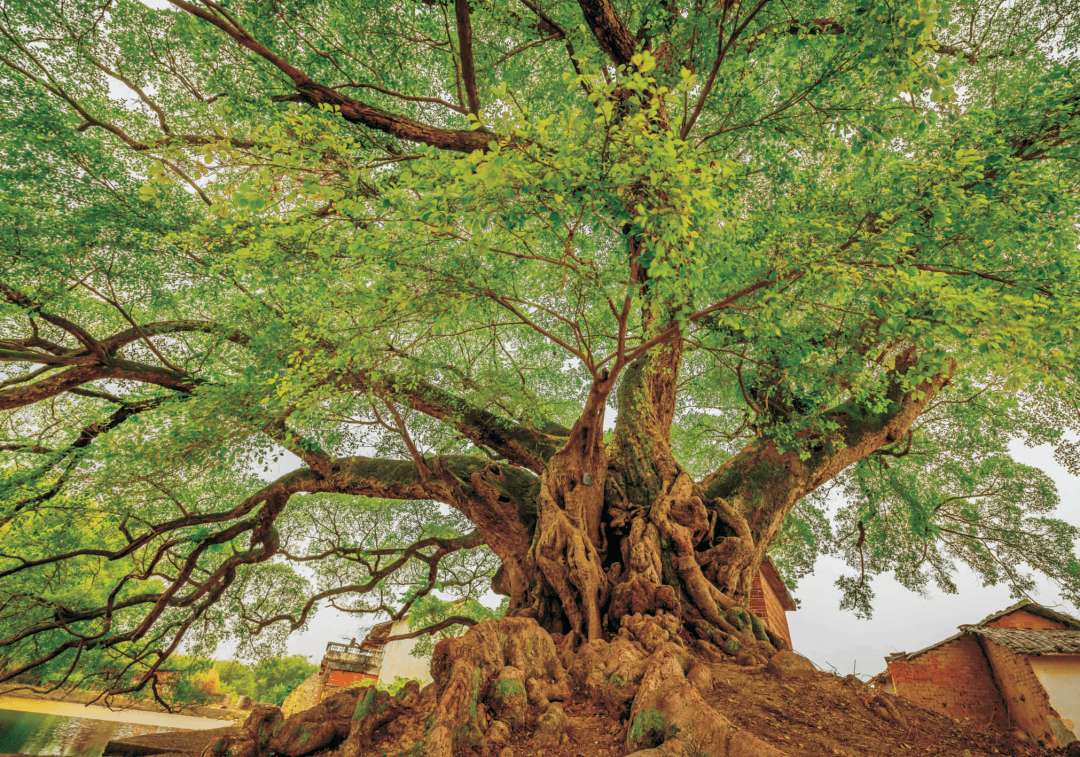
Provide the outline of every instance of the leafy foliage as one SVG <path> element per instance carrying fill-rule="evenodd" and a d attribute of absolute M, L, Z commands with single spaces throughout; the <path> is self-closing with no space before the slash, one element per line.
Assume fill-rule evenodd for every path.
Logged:
<path fill-rule="evenodd" d="M 1051 444 L 1064 463 L 1078 470 L 1078 96 L 1080 14 L 1070 2 L 760 2 L 692 5 L 595 0 L 468 4 L 465 26 L 443 3 L 174 1 L 165 9 L 121 1 L 8 3 L 0 17 L 0 226 L 4 249 L 0 295 L 0 443 L 6 474 L 0 485 L 5 666 L 123 659 L 135 685 L 151 682 L 162 658 L 183 643 L 198 657 L 230 638 L 248 660 L 280 656 L 286 634 L 305 626 L 319 606 L 438 624 L 460 602 L 476 618 L 500 563 L 535 573 L 542 503 L 561 501 L 549 462 L 585 429 L 616 415 L 605 464 L 603 528 L 589 536 L 611 572 L 628 512 L 655 495 L 632 452 L 690 473 L 710 515 L 707 549 L 744 531 L 757 561 L 769 547 L 791 580 L 808 573 L 819 554 L 841 554 L 859 573 L 840 582 L 847 606 L 869 613 L 868 576 L 890 570 L 917 592 L 933 581 L 948 591 L 957 561 L 1021 594 L 1032 586 L 1023 565 L 1055 578 L 1071 602 L 1080 599 L 1075 527 L 1052 517 L 1057 495 L 1044 475 L 1008 459 L 1009 439 Z M 523 578 L 508 611 L 526 611 Z M 58 608 L 86 606 L 74 627 Z M 839 493 L 846 504 L 830 514 L 824 493 Z"/>

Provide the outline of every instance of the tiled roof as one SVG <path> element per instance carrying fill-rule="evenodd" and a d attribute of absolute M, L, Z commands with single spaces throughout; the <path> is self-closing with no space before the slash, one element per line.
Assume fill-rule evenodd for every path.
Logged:
<path fill-rule="evenodd" d="M 1002 628 L 980 625 L 962 625 L 959 630 L 976 634 L 1002 645 L 1015 654 L 1026 655 L 1069 654 L 1080 654 L 1080 630 L 1059 630 Z"/>
<path fill-rule="evenodd" d="M 1022 601 L 983 619 L 977 625 L 984 625 L 1021 609 L 1033 614 L 1061 623 L 1072 628 L 1080 630 L 1080 620 L 1064 613 L 1059 612 L 1030 601 Z"/>
<path fill-rule="evenodd" d="M 1080 654 L 1080 620 L 1030 601 L 1024 601 L 986 617 L 977 624 L 959 626 L 960 632 L 913 653 L 899 652 L 886 657 L 887 664 L 900 658 L 909 660 L 955 640 L 969 632 L 978 633 L 999 643 L 1017 654 Z M 1050 630 L 998 628 L 984 625 L 1020 609 L 1063 624 L 1077 630 Z"/>

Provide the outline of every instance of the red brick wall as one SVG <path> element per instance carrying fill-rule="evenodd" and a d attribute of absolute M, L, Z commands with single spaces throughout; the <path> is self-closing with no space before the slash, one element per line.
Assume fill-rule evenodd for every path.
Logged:
<path fill-rule="evenodd" d="M 981 639 L 986 656 L 989 660 L 998 686 L 1004 698 L 1009 714 L 1016 726 L 1029 735 L 1049 745 L 1056 745 L 1046 719 L 1056 713 L 1051 706 L 1048 696 L 1025 657 L 1016 655 L 1004 647 L 988 639 Z"/>
<path fill-rule="evenodd" d="M 888 663 L 897 694 L 927 708 L 959 718 L 969 718 L 978 726 L 1007 730 L 1010 726 L 1008 711 L 994 680 L 993 674 L 978 641 L 970 635 L 965 635 L 910 659 L 900 658 Z"/>
<path fill-rule="evenodd" d="M 377 681 L 377 677 L 369 674 L 334 670 L 330 670 L 329 675 L 326 681 L 326 686 L 334 686 L 346 688 L 355 683 L 361 685 L 372 685 Z"/>
<path fill-rule="evenodd" d="M 1068 630 L 1068 625 L 1020 609 L 1003 617 L 990 622 L 987 626 L 1005 628 L 1060 630 Z"/>
<path fill-rule="evenodd" d="M 748 600 L 749 608 L 760 617 L 771 632 L 782 637 L 792 646 L 790 633 L 786 618 L 786 613 L 771 587 L 764 581 L 759 573 L 754 579 Z"/>

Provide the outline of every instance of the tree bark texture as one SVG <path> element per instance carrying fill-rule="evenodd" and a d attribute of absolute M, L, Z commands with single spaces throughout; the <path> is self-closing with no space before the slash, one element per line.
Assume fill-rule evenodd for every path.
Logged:
<path fill-rule="evenodd" d="M 508 545 L 506 524 L 493 528 L 481 520 L 474 521 L 504 562 L 494 588 L 511 597 L 510 616 L 533 617 L 548 631 L 588 642 L 627 633 L 651 650 L 670 640 L 707 642 L 733 655 L 743 651 L 765 656 L 786 644 L 745 608 L 753 580 L 787 513 L 807 494 L 862 457 L 905 436 L 916 418 L 949 377 L 944 372 L 905 392 L 898 380 L 887 411 L 870 416 L 854 407 L 837 406 L 831 415 L 841 431 L 812 443 L 810 457 L 803 459 L 796 450 L 781 452 L 769 438 L 757 438 L 713 474 L 697 482 L 680 465 L 669 444 L 680 350 L 667 345 L 624 368 L 619 386 L 617 423 L 609 441 L 603 440 L 604 407 L 614 382 L 604 374 L 596 380 L 587 406 L 561 449 L 549 459 L 535 492 L 535 506 L 518 510 L 536 515 L 523 529 L 530 535 L 527 550 Z"/>

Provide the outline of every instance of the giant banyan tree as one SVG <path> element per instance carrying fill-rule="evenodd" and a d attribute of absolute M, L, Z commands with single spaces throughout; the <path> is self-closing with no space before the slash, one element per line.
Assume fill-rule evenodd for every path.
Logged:
<path fill-rule="evenodd" d="M 745 607 L 751 583 L 767 555 L 794 582 L 824 553 L 844 557 L 853 571 L 837 583 L 842 605 L 869 614 L 872 576 L 888 571 L 917 592 L 933 581 L 947 591 L 957 562 L 1021 595 L 1033 587 L 1032 570 L 1058 581 L 1067 600 L 1080 598 L 1074 527 L 1053 517 L 1058 495 L 1045 474 L 1010 458 L 1009 443 L 1051 444 L 1061 462 L 1077 471 L 1078 178 L 1080 9 L 1062 0 L 1011 3 L 544 0 L 53 1 L 0 3 L 2 277 L 0 295 L 0 680 L 95 681 L 112 693 L 158 690 L 173 651 L 207 652 L 226 639 L 250 656 L 272 652 L 323 608 L 409 619 L 417 636 L 474 629 L 436 648 L 439 694 L 431 752 L 483 739 L 474 708 L 511 659 L 535 672 L 531 703 L 557 698 L 574 654 L 637 661 L 637 680 L 684 653 L 770 656 L 785 644 Z M 634 712 L 656 687 L 641 683 Z"/>

